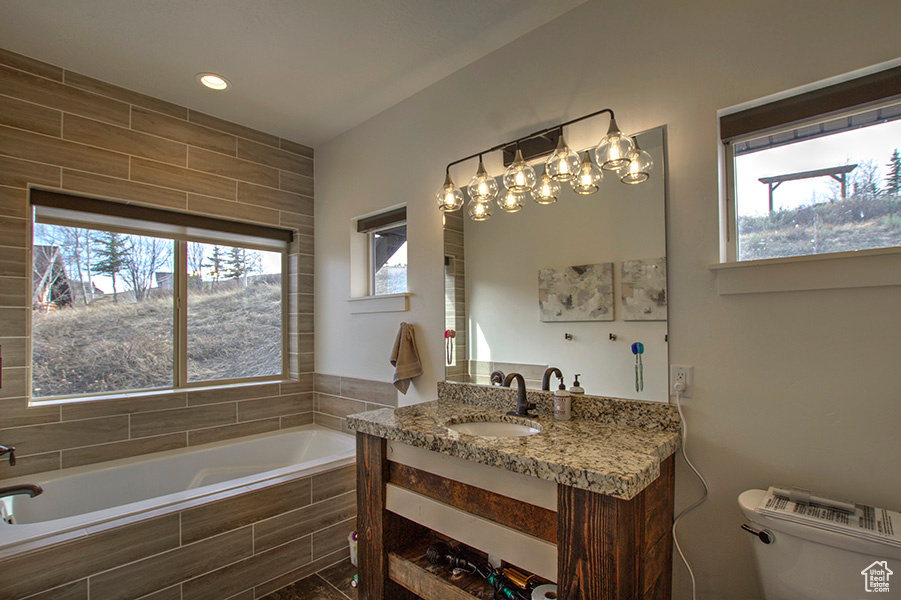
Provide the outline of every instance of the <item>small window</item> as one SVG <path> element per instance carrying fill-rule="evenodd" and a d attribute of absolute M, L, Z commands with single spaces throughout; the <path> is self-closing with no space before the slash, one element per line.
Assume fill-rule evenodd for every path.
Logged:
<path fill-rule="evenodd" d="M 283 378 L 286 371 L 284 319 L 286 237 L 290 232 L 130 206 L 33 190 L 31 199 L 35 207 L 32 254 L 32 398 L 67 397 L 175 388 L 221 382 Z"/>
<path fill-rule="evenodd" d="M 373 296 L 382 295 L 401 294 L 407 292 L 407 242 L 406 209 L 401 208 L 357 219 L 357 231 L 368 236 L 369 273 L 369 294 Z"/>
<path fill-rule="evenodd" d="M 901 246 L 901 102 L 891 97 L 900 91 L 901 74 L 895 69 L 804 94 L 721 118 L 721 128 L 726 146 L 730 259 L 743 261 L 895 247 Z M 871 86 L 873 77 L 879 78 L 881 86 Z"/>

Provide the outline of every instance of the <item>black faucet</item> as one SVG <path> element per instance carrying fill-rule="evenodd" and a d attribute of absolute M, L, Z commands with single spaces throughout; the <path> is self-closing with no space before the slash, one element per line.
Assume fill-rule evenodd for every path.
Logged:
<path fill-rule="evenodd" d="M 17 449 L 13 446 L 4 446 L 0 445 L 0 456 L 7 454 L 9 454 L 9 466 L 16 466 L 16 462 L 15 451 Z"/>
<path fill-rule="evenodd" d="M 532 415 L 528 412 L 536 408 L 534 403 L 527 402 L 526 395 L 526 386 L 525 381 L 522 375 L 517 373 L 512 373 L 506 376 L 503 385 L 505 387 L 510 387 L 513 381 L 516 380 L 518 388 L 518 392 L 516 410 L 506 413 L 509 415 L 523 417 L 532 417 Z"/>
<path fill-rule="evenodd" d="M 0 488 L 0 498 L 23 494 L 33 498 L 44 492 L 41 486 L 36 484 L 19 484 Z"/>
<path fill-rule="evenodd" d="M 491 373 L 490 378 L 490 382 L 492 385 L 496 384 L 502 386 L 504 386 L 505 375 L 503 371 L 499 370 L 496 370 Z"/>
<path fill-rule="evenodd" d="M 544 373 L 542 380 L 542 391 L 550 391 L 550 379 L 551 375 L 555 375 L 561 382 L 563 379 L 563 375 L 560 369 L 555 367 L 549 367 Z"/>

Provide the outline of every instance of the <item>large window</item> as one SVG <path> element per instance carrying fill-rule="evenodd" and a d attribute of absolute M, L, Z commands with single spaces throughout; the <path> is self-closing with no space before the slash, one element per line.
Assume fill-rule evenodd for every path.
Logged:
<path fill-rule="evenodd" d="M 147 220 L 153 216 L 177 222 L 189 216 L 150 210 L 127 218 L 72 208 L 62 194 L 32 191 L 32 202 L 36 204 L 32 256 L 32 397 L 36 399 L 182 387 L 215 382 L 284 377 L 285 370 L 284 297 L 285 241 L 230 231 L 237 224 L 201 218 L 199 223 L 175 225 Z M 122 206 L 82 198 L 86 209 L 115 211 Z M 281 237 L 285 232 L 273 229 L 272 236 Z M 249 233 L 260 233 L 255 226 L 248 226 Z"/>
<path fill-rule="evenodd" d="M 901 247 L 901 102 L 884 96 L 897 93 L 901 75 L 893 70 L 840 84 L 725 117 L 721 121 L 727 151 L 730 259 L 743 261 L 894 247 Z"/>

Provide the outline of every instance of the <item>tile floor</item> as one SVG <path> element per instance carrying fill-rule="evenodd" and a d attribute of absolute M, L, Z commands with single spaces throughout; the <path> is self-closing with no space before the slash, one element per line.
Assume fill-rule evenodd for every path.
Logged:
<path fill-rule="evenodd" d="M 348 559 L 275 592 L 266 596 L 260 600 L 357 600 L 357 592 L 355 588 L 351 587 L 350 582 L 357 570 Z"/>

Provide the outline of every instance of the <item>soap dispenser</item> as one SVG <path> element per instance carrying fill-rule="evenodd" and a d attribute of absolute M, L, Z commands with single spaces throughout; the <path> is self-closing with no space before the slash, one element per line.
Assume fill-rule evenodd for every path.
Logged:
<path fill-rule="evenodd" d="M 570 389 L 570 393 L 574 395 L 578 394 L 585 395 L 585 390 L 581 386 L 579 380 L 580 374 L 575 374 L 575 381 Z"/>
<path fill-rule="evenodd" d="M 554 415 L 556 420 L 561 421 L 566 421 L 570 420 L 571 414 L 571 394 L 566 388 L 565 383 L 561 378 L 558 390 L 554 394 Z"/>

